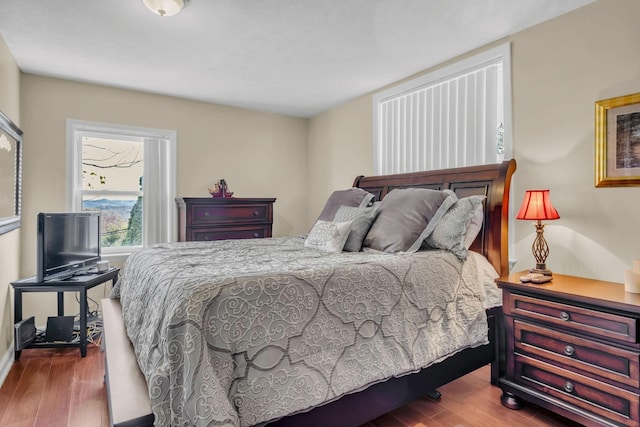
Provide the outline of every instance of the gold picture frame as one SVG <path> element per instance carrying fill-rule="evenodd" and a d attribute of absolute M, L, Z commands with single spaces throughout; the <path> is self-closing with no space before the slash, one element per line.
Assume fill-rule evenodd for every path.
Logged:
<path fill-rule="evenodd" d="M 595 104 L 595 187 L 613 187 L 640 186 L 640 93 L 598 101 Z"/>

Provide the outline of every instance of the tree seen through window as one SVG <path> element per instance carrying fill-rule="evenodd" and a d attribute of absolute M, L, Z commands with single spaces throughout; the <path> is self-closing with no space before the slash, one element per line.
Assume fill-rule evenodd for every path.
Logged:
<path fill-rule="evenodd" d="M 101 211 L 101 243 L 103 247 L 136 246 L 142 246 L 143 196 L 142 190 L 143 162 L 143 142 L 91 137 L 82 137 L 82 210 Z"/>

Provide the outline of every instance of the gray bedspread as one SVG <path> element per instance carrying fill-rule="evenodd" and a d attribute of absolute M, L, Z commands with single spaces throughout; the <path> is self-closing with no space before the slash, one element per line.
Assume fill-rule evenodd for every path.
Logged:
<path fill-rule="evenodd" d="M 160 244 L 134 253 L 128 258 L 112 297 L 120 297 L 127 332 L 148 385 L 154 415 L 158 426 L 251 426 L 303 411 L 390 377 L 414 372 L 461 350 L 487 343 L 487 324 L 474 256 L 463 263 L 447 251 L 431 251 L 401 256 L 378 253 L 327 253 L 304 247 L 302 237 Z"/>

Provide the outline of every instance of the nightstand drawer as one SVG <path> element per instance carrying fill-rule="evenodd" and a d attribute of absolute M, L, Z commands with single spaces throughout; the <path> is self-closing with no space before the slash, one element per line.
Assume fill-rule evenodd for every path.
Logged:
<path fill-rule="evenodd" d="M 529 355 L 536 358 L 542 358 L 559 363 L 570 369 L 578 369 L 590 374 L 594 374 L 606 379 L 628 385 L 636 388 L 640 387 L 640 376 L 639 371 L 640 353 L 585 339 L 554 330 L 515 320 L 514 324 L 515 352 L 522 354 Z"/>
<path fill-rule="evenodd" d="M 269 206 L 265 205 L 234 205 L 218 206 L 194 205 L 190 207 L 192 211 L 191 213 L 192 225 L 221 224 L 232 222 L 234 223 L 249 222 L 265 222 L 270 221 Z"/>
<path fill-rule="evenodd" d="M 620 342 L 638 344 L 637 329 L 637 319 L 571 305 L 507 292 L 505 298 L 503 309 L 505 314 L 527 318 L 556 325 L 566 329 L 599 336 L 608 341 L 615 340 Z"/>
<path fill-rule="evenodd" d="M 516 371 L 516 381 L 549 396 L 563 401 L 573 406 L 605 418 L 619 424 L 629 426 L 637 426 L 640 420 L 638 412 L 640 405 L 640 396 L 627 391 L 545 363 L 540 361 L 519 355 L 515 355 Z"/>

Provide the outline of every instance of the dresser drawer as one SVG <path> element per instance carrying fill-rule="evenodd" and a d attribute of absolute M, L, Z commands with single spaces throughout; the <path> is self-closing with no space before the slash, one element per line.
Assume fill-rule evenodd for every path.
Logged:
<path fill-rule="evenodd" d="M 582 410 L 592 413 L 618 424 L 628 426 L 637 426 L 640 421 L 638 412 L 640 405 L 640 396 L 622 389 L 613 386 L 563 369 L 538 360 L 515 354 L 516 374 L 515 381 L 530 388 L 567 403 Z"/>
<path fill-rule="evenodd" d="M 628 317 L 552 301 L 506 292 L 503 307 L 505 314 L 531 319 L 556 325 L 566 329 L 590 334 L 601 337 L 609 341 L 613 340 L 624 343 L 638 344 L 637 331 L 637 318 Z"/>
<path fill-rule="evenodd" d="M 529 355 L 536 358 L 544 358 L 562 365 L 570 369 L 576 369 L 636 388 L 640 387 L 640 376 L 639 372 L 640 352 L 623 349 L 578 337 L 558 331 L 515 320 L 514 325 L 515 351 L 520 354 Z"/>
<path fill-rule="evenodd" d="M 190 206 L 191 214 L 191 225 L 195 225 L 222 224 L 231 222 L 235 223 L 248 222 L 265 222 L 270 221 L 270 206 L 266 205 L 257 204 L 255 205 L 226 205 L 222 206 L 200 205 L 196 205 Z"/>
<path fill-rule="evenodd" d="M 187 240 L 192 241 L 208 241 L 232 239 L 241 239 L 258 238 L 271 237 L 271 230 L 270 226 L 249 226 L 247 227 L 224 227 L 208 228 L 204 227 L 192 228 L 187 228 Z"/>

